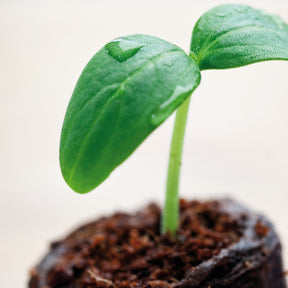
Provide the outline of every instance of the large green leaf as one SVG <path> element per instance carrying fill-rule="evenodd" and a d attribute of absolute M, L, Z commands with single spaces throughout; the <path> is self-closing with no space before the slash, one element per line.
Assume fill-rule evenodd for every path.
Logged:
<path fill-rule="evenodd" d="M 281 20 L 278 16 L 271 16 L 262 11 L 243 5 L 226 4 L 211 9 L 200 18 L 194 28 L 191 43 L 191 55 L 199 65 L 201 70 L 208 69 L 221 69 L 238 67 L 257 62 L 267 60 L 288 60 L 288 25 Z"/>
<path fill-rule="evenodd" d="M 178 107 L 188 98 L 200 82 L 200 73 L 197 64 L 177 46 L 157 38 L 143 35 L 134 35 L 114 40 L 101 49 L 90 61 L 82 73 L 75 88 L 67 110 L 62 130 L 60 148 L 60 164 L 64 178 L 70 187 L 81 194 L 90 191 L 106 179 L 113 169 L 123 162 L 150 133 L 157 127 Z"/>

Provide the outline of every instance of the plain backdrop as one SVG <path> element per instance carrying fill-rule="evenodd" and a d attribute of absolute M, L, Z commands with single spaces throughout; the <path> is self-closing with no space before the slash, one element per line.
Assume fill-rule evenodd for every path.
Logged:
<path fill-rule="evenodd" d="M 52 240 L 59 239 L 78 225 L 100 215 L 106 215 L 118 210 L 134 211 L 152 200 L 163 204 L 168 155 L 174 115 L 170 118 L 144 142 L 131 158 L 113 172 L 108 180 L 93 192 L 85 195 L 78 195 L 69 188 L 62 179 L 58 161 L 58 150 L 61 127 L 67 105 L 76 82 L 83 68 L 91 57 L 110 40 L 120 36 L 137 33 L 150 34 L 174 43 L 188 51 L 192 29 L 200 15 L 214 6 L 227 2 L 218 0 L 130 1 L 46 0 L 30 1 L 0 0 L 0 227 L 0 286 L 7 288 L 26 287 L 28 271 L 44 254 Z M 181 196 L 189 198 L 201 198 L 232 197 L 254 210 L 264 213 L 274 222 L 285 247 L 284 256 L 288 266 L 288 148 L 288 91 L 287 86 L 288 62 L 272 61 L 224 71 L 206 71 L 202 73 L 202 82 L 192 97 L 185 142 L 181 182 Z M 241 2 L 280 15 L 288 22 L 288 0 L 250 0 Z"/>

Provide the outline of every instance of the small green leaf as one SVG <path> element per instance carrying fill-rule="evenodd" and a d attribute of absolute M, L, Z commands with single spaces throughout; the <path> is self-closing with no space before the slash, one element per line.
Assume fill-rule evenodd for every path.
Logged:
<path fill-rule="evenodd" d="M 154 37 L 142 35 L 134 35 L 114 40 L 101 49 L 90 61 L 82 73 L 75 88 L 67 110 L 62 130 L 60 148 L 60 164 L 63 176 L 70 187 L 80 193 L 89 192 L 107 178 L 114 168 L 121 164 L 153 130 L 161 124 L 176 109 L 188 98 L 200 82 L 200 74 L 198 66 L 183 50 L 176 46 L 160 39 Z"/>
<path fill-rule="evenodd" d="M 273 16 L 247 6 L 243 5 L 226 4 L 226 5 L 217 6 L 206 13 L 199 19 L 194 28 L 191 43 L 191 57 L 195 59 L 201 70 L 208 69 L 221 69 L 238 67 L 266 60 L 288 60 L 288 25 L 277 16 Z"/>

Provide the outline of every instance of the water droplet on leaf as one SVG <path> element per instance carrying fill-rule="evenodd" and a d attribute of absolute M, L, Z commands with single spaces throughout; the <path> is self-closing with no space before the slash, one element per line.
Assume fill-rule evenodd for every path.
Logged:
<path fill-rule="evenodd" d="M 242 14 L 243 13 L 245 12 L 243 8 L 235 8 L 235 11 Z"/>
<path fill-rule="evenodd" d="M 217 13 L 216 16 L 222 18 L 226 17 L 227 15 L 223 13 Z"/>
<path fill-rule="evenodd" d="M 184 87 L 182 86 L 177 86 L 169 98 L 158 107 L 153 112 L 150 119 L 152 124 L 156 126 L 160 125 L 179 105 L 181 105 L 186 98 L 188 96 L 191 94 L 194 88 L 194 85 L 189 85 Z"/>
<path fill-rule="evenodd" d="M 144 45 L 135 41 L 129 40 L 123 38 L 119 38 L 105 45 L 105 49 L 108 51 L 109 55 L 113 57 L 116 61 L 123 62 L 127 60 L 136 54 Z"/>

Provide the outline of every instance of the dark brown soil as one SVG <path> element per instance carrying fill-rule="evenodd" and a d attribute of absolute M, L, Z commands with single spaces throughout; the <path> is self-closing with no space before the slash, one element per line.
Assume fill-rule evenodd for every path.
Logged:
<path fill-rule="evenodd" d="M 160 235 L 160 210 L 158 206 L 151 204 L 143 210 L 133 215 L 118 213 L 110 217 L 103 218 L 79 228 L 63 240 L 52 243 L 51 250 L 35 269 L 31 270 L 30 288 L 80 288 L 109 287 L 127 288 L 154 287 L 169 287 L 182 288 L 186 287 L 213 288 L 223 287 L 244 288 L 286 288 L 282 270 L 281 250 L 278 238 L 269 222 L 261 216 L 253 214 L 242 207 L 229 200 L 202 202 L 180 200 L 180 227 L 174 240 L 170 235 Z"/>

